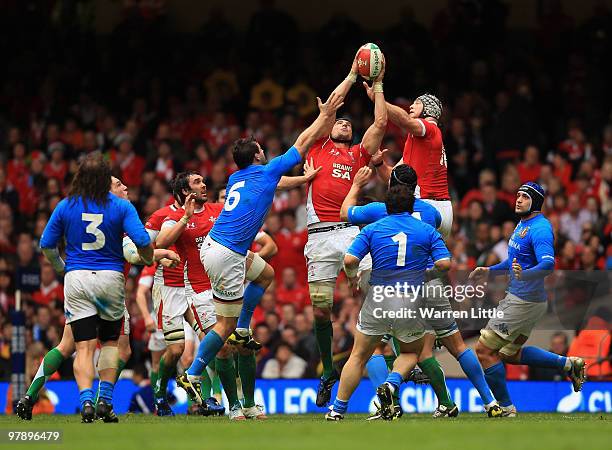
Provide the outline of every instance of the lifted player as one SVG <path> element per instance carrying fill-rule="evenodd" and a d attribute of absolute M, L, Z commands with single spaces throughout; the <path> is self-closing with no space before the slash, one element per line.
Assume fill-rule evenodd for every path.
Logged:
<path fill-rule="evenodd" d="M 239 170 L 229 177 L 227 199 L 222 212 L 202 246 L 200 258 L 211 281 L 217 320 L 213 330 L 208 333 L 200 345 L 197 356 L 185 376 L 181 378 L 181 385 L 193 399 L 199 395 L 196 386 L 200 383 L 202 371 L 215 356 L 226 340 L 237 328 L 248 329 L 254 310 L 264 291 L 251 282 L 245 290 L 246 260 L 248 251 L 266 216 L 274 197 L 274 193 L 282 175 L 300 162 L 308 147 L 319 138 L 334 118 L 336 110 L 342 105 L 342 97 L 332 94 L 325 104 L 317 98 L 320 114 L 312 125 L 301 133 L 294 144 L 286 153 L 273 159 L 268 164 L 262 148 L 254 139 L 240 139 L 234 143 L 233 156 Z"/>
<path fill-rule="evenodd" d="M 368 165 L 372 155 L 378 151 L 387 126 L 387 115 L 383 90 L 384 64 L 383 69 L 373 84 L 372 89 L 375 103 L 374 122 L 365 133 L 361 142 L 352 146 L 353 131 L 351 122 L 345 118 L 336 119 L 332 127 L 326 130 L 325 138 L 319 140 L 309 148 L 306 157 L 316 167 L 323 168 L 318 176 L 308 184 L 307 212 L 308 240 L 304 252 L 307 262 L 309 290 L 314 314 L 314 331 L 323 366 L 323 373 L 319 384 L 316 401 L 317 406 L 324 406 L 329 402 L 333 385 L 340 377 L 333 365 L 331 312 L 336 279 L 342 268 L 344 255 L 353 240 L 359 233 L 359 227 L 340 220 L 340 211 L 342 203 L 351 187 L 353 177 L 360 168 Z M 344 98 L 357 78 L 357 63 L 355 58 L 348 77 L 333 91 Z"/>

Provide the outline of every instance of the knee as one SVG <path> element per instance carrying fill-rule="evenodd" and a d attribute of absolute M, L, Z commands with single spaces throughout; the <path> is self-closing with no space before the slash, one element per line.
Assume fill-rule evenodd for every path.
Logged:
<path fill-rule="evenodd" d="M 221 359 L 226 359 L 232 356 L 232 349 L 229 344 L 224 344 L 217 354 L 217 357 Z"/>
<path fill-rule="evenodd" d="M 266 263 L 266 265 L 262 273 L 258 277 L 254 282 L 265 289 L 271 284 L 274 279 L 275 274 L 274 270 L 271 265 Z"/>
<path fill-rule="evenodd" d="M 184 343 L 178 343 L 176 344 L 172 344 L 167 347 L 167 351 L 170 355 L 170 356 L 174 358 L 178 358 L 183 354 L 185 347 Z"/>
<path fill-rule="evenodd" d="M 496 351 L 489 348 L 479 340 L 476 345 L 476 354 L 480 363 L 484 367 L 488 367 L 494 363 L 497 360 L 496 355 Z"/>
<path fill-rule="evenodd" d="M 315 321 L 320 322 L 324 322 L 329 321 L 331 316 L 331 312 L 328 308 L 315 307 L 317 306 L 313 307 L 313 314 Z"/>

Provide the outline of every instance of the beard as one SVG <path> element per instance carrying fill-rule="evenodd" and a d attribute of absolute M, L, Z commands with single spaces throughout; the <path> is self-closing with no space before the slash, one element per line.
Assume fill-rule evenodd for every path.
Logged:
<path fill-rule="evenodd" d="M 334 137 L 331 135 L 330 134 L 330 138 L 332 142 L 342 144 L 350 145 L 352 142 L 352 137 L 348 138 L 349 137 Z"/>
<path fill-rule="evenodd" d="M 531 214 L 531 212 L 530 210 L 522 211 L 516 211 L 515 209 L 515 214 L 520 217 L 525 217 Z"/>

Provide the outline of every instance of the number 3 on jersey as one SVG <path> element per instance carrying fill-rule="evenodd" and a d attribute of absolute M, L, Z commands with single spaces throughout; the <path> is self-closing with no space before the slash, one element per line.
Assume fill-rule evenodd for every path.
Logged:
<path fill-rule="evenodd" d="M 227 195 L 224 207 L 225 211 L 231 211 L 236 208 L 240 200 L 240 192 L 237 190 L 245 186 L 245 181 L 241 181 L 234 184 L 230 189 Z"/>
<path fill-rule="evenodd" d="M 82 250 L 98 250 L 104 247 L 106 239 L 104 234 L 98 227 L 102 224 L 103 220 L 103 214 L 82 213 L 82 220 L 85 222 L 90 222 L 85 229 L 86 233 L 94 235 L 96 239 L 94 242 L 82 243 Z"/>

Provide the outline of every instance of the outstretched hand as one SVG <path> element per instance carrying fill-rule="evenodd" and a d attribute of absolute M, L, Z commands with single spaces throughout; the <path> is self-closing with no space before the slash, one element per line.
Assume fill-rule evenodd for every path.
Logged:
<path fill-rule="evenodd" d="M 337 110 L 344 104 L 342 96 L 334 92 L 333 91 L 325 103 L 324 104 L 318 96 L 317 101 L 319 110 L 322 115 L 330 116 L 334 115 Z"/>
<path fill-rule="evenodd" d="M 312 180 L 322 169 L 322 166 L 316 168 L 315 169 L 314 164 L 312 157 L 310 160 L 306 160 L 303 167 L 304 171 L 304 175 L 308 181 Z"/>

